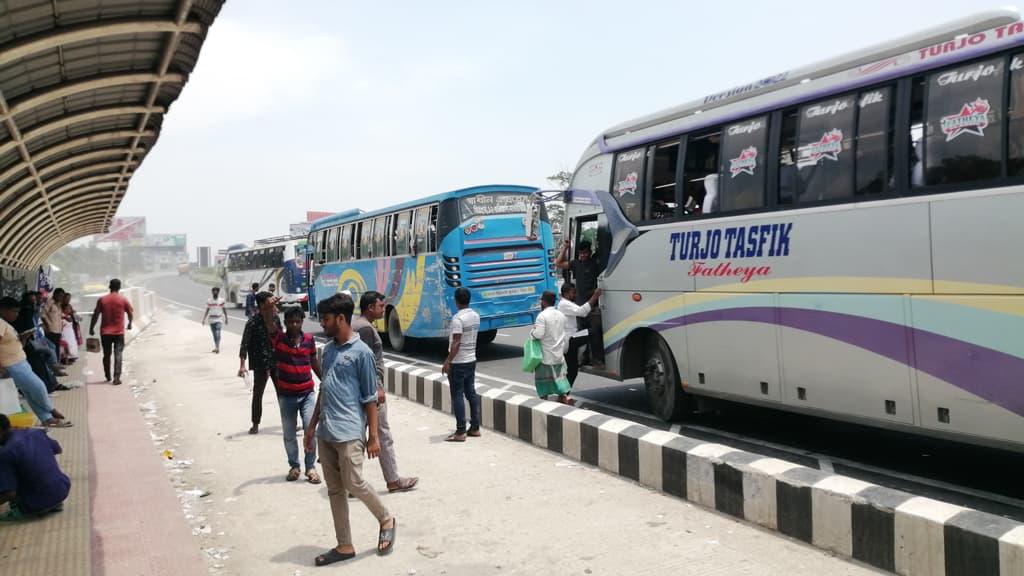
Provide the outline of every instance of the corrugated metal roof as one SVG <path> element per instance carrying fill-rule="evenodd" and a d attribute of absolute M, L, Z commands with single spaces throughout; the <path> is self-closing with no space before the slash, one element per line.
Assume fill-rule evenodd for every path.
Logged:
<path fill-rule="evenodd" d="M 180 93 L 196 63 L 202 43 L 224 0 L 0 0 L 0 265 L 30 269 L 40 264 L 55 250 L 81 236 L 105 232 L 127 190 L 131 177 L 158 139 L 164 115 Z"/>

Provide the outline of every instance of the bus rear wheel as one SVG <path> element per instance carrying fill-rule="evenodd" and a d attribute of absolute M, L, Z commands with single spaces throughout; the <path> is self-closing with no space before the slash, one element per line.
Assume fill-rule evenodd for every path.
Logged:
<path fill-rule="evenodd" d="M 397 352 L 401 352 L 407 349 L 409 344 L 409 340 L 404 334 L 402 330 L 399 317 L 397 311 L 392 309 L 387 316 L 387 333 L 388 339 L 393 350 Z"/>
<path fill-rule="evenodd" d="M 485 331 L 479 333 L 477 339 L 477 343 L 480 345 L 486 345 L 491 343 L 495 340 L 497 333 L 497 329 L 494 329 Z"/>
<path fill-rule="evenodd" d="M 680 420 L 689 410 L 691 397 L 681 388 L 678 369 L 669 347 L 660 335 L 653 334 L 648 337 L 644 351 L 646 356 L 644 364 L 644 383 L 649 406 L 652 413 L 664 421 Z"/>

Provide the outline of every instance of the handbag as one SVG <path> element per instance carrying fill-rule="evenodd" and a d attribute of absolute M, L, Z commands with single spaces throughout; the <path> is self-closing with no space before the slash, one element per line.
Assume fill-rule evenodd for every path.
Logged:
<path fill-rule="evenodd" d="M 541 363 L 543 355 L 541 344 L 539 340 L 531 338 L 526 341 L 523 346 L 523 352 L 522 371 L 527 372 L 534 372 L 537 366 Z"/>

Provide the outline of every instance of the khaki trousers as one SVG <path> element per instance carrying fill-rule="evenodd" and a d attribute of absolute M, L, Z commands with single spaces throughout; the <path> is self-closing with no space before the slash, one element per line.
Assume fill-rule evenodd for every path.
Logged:
<path fill-rule="evenodd" d="M 356 440 L 345 442 L 331 442 L 318 438 L 320 459 L 327 487 L 338 547 L 352 545 L 352 541 L 347 493 L 351 493 L 365 505 L 380 523 L 386 522 L 392 516 L 374 490 L 362 477 L 362 466 L 365 459 L 365 446 L 363 440 Z"/>

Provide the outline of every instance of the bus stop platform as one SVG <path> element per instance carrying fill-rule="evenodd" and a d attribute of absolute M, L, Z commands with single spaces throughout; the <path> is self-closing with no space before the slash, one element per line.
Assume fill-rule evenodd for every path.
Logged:
<path fill-rule="evenodd" d="M 103 384 L 97 354 L 89 354 L 85 388 L 62 393 L 54 401 L 76 419 L 75 427 L 51 432 L 68 450 L 59 460 L 75 486 L 63 512 L 27 524 L 0 526 L 0 572 L 6 575 L 39 574 L 150 575 L 245 574 L 294 575 L 341 570 L 351 574 L 820 574 L 873 574 L 873 569 L 774 534 L 491 430 L 462 444 L 442 441 L 454 426 L 450 416 L 396 395 L 389 396 L 389 412 L 401 474 L 421 478 L 416 491 L 388 494 L 377 461 L 368 461 L 363 471 L 398 521 L 395 551 L 383 559 L 375 555 L 377 523 L 360 502 L 350 507 L 357 558 L 325 568 L 313 568 L 313 558 L 335 544 L 326 486 L 284 481 L 287 469 L 275 394 L 267 391 L 259 435 L 248 435 L 251 392 L 237 376 L 239 336 L 223 331 L 222 354 L 214 354 L 208 328 L 166 312 L 126 348 L 125 386 Z"/>

